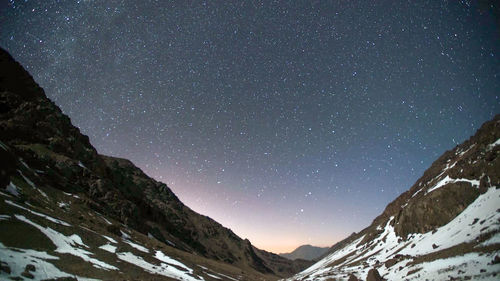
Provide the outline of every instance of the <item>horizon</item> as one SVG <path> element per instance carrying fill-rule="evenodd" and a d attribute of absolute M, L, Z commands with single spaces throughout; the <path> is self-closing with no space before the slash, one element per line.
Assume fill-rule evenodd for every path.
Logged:
<path fill-rule="evenodd" d="M 305 244 L 328 247 L 367 227 L 386 205 L 412 186 L 441 154 L 469 138 L 485 122 L 500 112 L 498 68 L 499 30 L 492 11 L 487 7 L 466 1 L 407 3 L 352 1 L 346 3 L 274 2 L 212 3 L 94 2 L 11 2 L 0 5 L 0 45 L 27 69 L 46 93 L 90 140 L 99 153 L 129 159 L 149 176 L 168 185 L 184 204 L 199 213 L 210 217 L 259 248 L 276 253 L 288 253 Z"/>

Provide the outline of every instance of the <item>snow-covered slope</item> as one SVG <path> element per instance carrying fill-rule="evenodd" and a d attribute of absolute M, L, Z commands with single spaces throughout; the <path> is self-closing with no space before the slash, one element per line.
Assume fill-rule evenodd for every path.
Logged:
<path fill-rule="evenodd" d="M 499 182 L 500 166 L 500 115 L 493 120 L 485 123 L 475 136 L 453 150 L 447 152 L 431 166 L 409 191 L 405 192 L 388 206 L 383 213 L 367 228 L 332 247 L 328 255 L 312 266 L 288 280 L 382 280 L 457 280 L 500 280 L 500 186 Z"/>

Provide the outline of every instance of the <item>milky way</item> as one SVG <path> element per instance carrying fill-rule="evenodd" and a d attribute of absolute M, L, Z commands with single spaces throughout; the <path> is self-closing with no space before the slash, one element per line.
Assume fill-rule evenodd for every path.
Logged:
<path fill-rule="evenodd" d="M 392 199 L 410 187 L 439 155 L 465 140 L 485 121 L 500 113 L 499 46 L 498 8 L 485 1 L 343 1 L 240 2 L 132 1 L 12 1 L 0 4 L 0 44 L 22 63 L 55 102 L 89 138 L 100 153 L 130 159 L 149 175 L 165 183 L 191 208 L 220 222 L 259 247 L 280 252 L 305 244 L 328 245 L 368 225 Z"/>

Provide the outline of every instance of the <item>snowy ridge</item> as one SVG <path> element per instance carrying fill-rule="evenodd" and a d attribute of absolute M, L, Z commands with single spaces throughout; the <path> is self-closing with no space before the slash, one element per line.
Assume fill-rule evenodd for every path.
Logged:
<path fill-rule="evenodd" d="M 443 179 L 441 180 L 435 185 L 426 192 L 426 194 L 431 192 L 450 183 L 464 182 L 468 182 L 469 183 L 473 186 L 475 187 L 479 187 L 480 181 L 481 180 L 471 180 L 463 178 L 458 179 L 454 179 L 450 178 L 448 175 Z"/>
<path fill-rule="evenodd" d="M 432 165 L 407 193 L 403 194 L 387 206 L 383 214 L 376 218 L 373 224 L 359 233 L 332 248 L 330 254 L 309 268 L 287 280 L 367 280 L 370 273 L 376 272 L 386 280 L 498 280 L 500 273 L 500 198 L 498 157 L 500 140 L 497 128 L 488 127 L 468 141 L 445 154 Z M 497 135 L 492 142 L 491 135 Z M 498 126 L 498 122 L 488 126 Z"/>
<path fill-rule="evenodd" d="M 371 241 L 361 244 L 364 236 L 357 239 L 339 250 L 334 252 L 309 268 L 288 280 L 327 280 L 331 278 L 347 280 L 351 273 L 361 280 L 366 280 L 369 269 L 376 268 L 382 277 L 388 280 L 419 280 L 423 279 L 438 280 L 446 279 L 450 276 L 459 277 L 464 272 L 478 280 L 496 280 L 495 275 L 500 274 L 500 265 L 492 263 L 496 255 L 500 254 L 500 213 L 498 209 L 500 205 L 500 189 L 493 187 L 481 195 L 458 216 L 447 224 L 434 231 L 421 234 L 413 234 L 405 239 L 397 236 L 391 223 L 395 217 L 391 217 L 385 226 L 384 231 Z M 496 252 L 482 254 L 473 252 L 460 256 L 452 256 L 434 259 L 430 255 L 440 251 L 475 241 L 488 236 L 492 237 L 475 248 L 496 245 Z"/>

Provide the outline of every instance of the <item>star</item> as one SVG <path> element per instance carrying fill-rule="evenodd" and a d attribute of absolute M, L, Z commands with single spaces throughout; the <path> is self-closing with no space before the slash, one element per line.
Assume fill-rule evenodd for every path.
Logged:
<path fill-rule="evenodd" d="M 258 247 L 271 240 L 279 247 L 279 237 L 290 237 L 305 244 L 303 237 L 310 237 L 310 242 L 325 245 L 335 243 L 334 239 L 358 231 L 371 222 L 375 213 L 412 185 L 439 155 L 465 140 L 484 122 L 500 112 L 498 68 L 499 32 L 494 13 L 475 2 L 465 4 L 460 1 L 416 1 L 388 4 L 382 1 L 300 2 L 210 2 L 182 4 L 162 1 L 120 2 L 98 1 L 49 1 L 9 1 L 0 5 L 0 43 L 30 72 L 46 93 L 90 140 L 100 153 L 129 159 L 147 174 L 167 184 L 187 206 L 218 221 L 243 237 L 247 237 Z M 327 221 L 321 231 L 315 231 L 317 224 Z"/>

